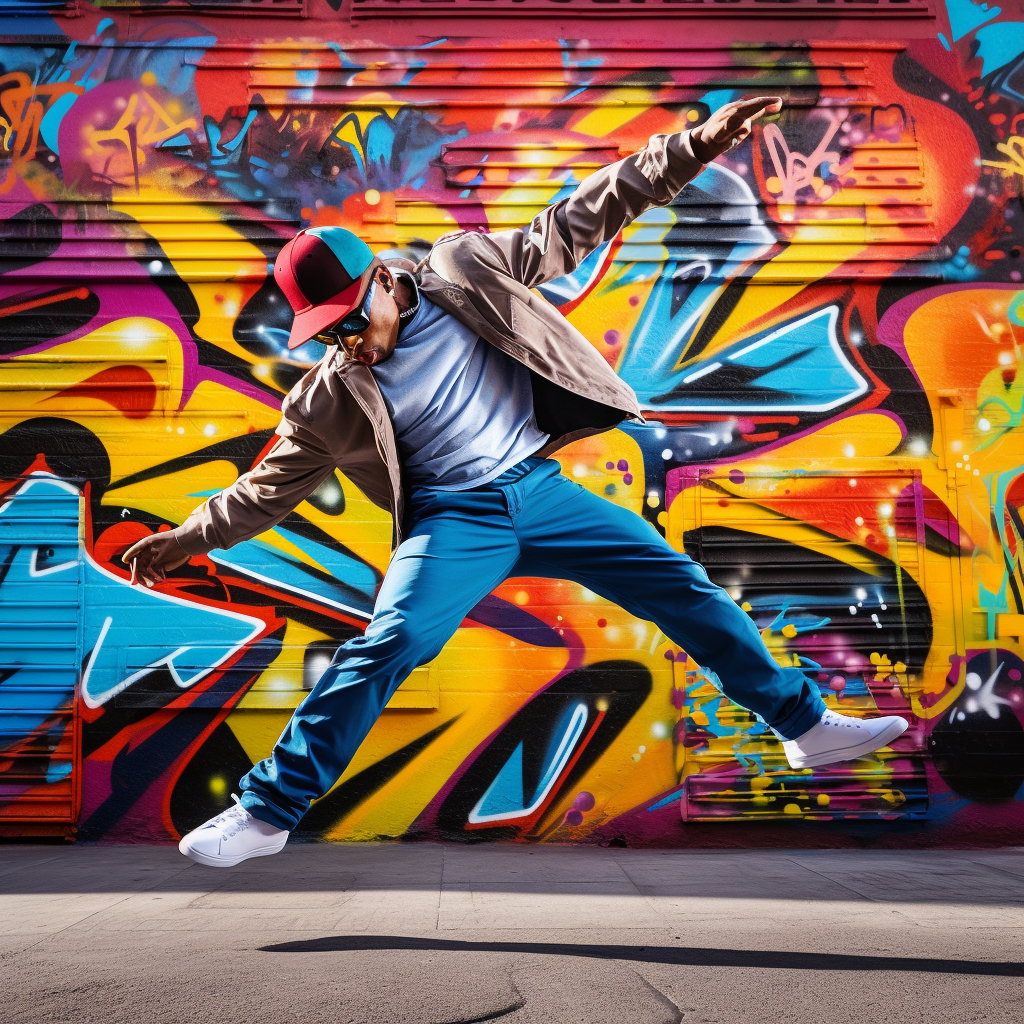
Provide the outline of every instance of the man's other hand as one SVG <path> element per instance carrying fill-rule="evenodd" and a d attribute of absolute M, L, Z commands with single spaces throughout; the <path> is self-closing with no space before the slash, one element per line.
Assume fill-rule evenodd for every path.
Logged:
<path fill-rule="evenodd" d="M 122 556 L 122 561 L 132 568 L 131 583 L 141 582 L 150 587 L 166 578 L 166 573 L 175 569 L 189 560 L 189 556 L 177 541 L 172 532 L 168 531 L 147 536 L 128 549 Z"/>
<path fill-rule="evenodd" d="M 691 132 L 691 147 L 696 157 L 703 163 L 707 163 L 747 138 L 751 132 L 753 123 L 766 114 L 777 114 L 782 108 L 782 98 L 777 96 L 759 96 L 726 104 L 711 114 L 705 122 Z"/>

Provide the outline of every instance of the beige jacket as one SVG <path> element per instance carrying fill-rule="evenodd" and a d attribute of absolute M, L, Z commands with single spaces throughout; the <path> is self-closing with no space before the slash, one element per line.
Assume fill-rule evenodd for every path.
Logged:
<path fill-rule="evenodd" d="M 666 204 L 704 167 L 690 149 L 688 130 L 673 135 L 655 135 L 641 151 L 589 175 L 571 197 L 540 212 L 527 228 L 489 233 L 460 232 L 437 241 L 420 268 L 421 290 L 428 298 L 531 371 L 537 425 L 552 438 L 540 454 L 547 455 L 574 440 L 607 430 L 627 418 L 643 420 L 634 394 L 590 344 L 551 304 L 539 298 L 529 289 L 572 272 L 584 258 L 646 210 Z M 199 507 L 173 534 L 190 555 L 233 546 L 275 526 L 338 467 L 369 499 L 393 515 L 395 545 L 402 541 L 405 508 L 401 466 L 393 428 L 371 370 L 332 349 L 285 397 L 276 445 L 256 467 Z"/>

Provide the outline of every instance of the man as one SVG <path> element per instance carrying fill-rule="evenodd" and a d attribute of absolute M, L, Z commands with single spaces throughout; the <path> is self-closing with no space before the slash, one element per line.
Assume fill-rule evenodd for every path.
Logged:
<path fill-rule="evenodd" d="M 282 249 L 274 274 L 295 313 L 289 346 L 317 337 L 330 345 L 326 355 L 285 398 L 276 446 L 257 467 L 200 507 L 177 529 L 145 538 L 124 553 L 135 578 L 151 586 L 191 556 L 235 544 L 272 528 L 338 467 L 373 501 L 393 514 L 395 550 L 365 634 L 348 641 L 294 714 L 270 755 L 242 778 L 236 805 L 182 838 L 180 852 L 205 865 L 226 866 L 280 851 L 307 808 L 335 784 L 393 693 L 413 669 L 433 659 L 476 603 L 510 575 L 569 578 L 653 623 L 701 664 L 716 671 L 729 697 L 762 717 L 781 739 L 790 764 L 796 769 L 855 758 L 887 744 L 908 727 L 903 718 L 855 719 L 829 711 L 801 670 L 777 665 L 752 622 L 691 558 L 672 549 L 646 521 L 560 475 L 558 463 L 545 457 L 569 442 L 642 417 L 634 395 L 579 332 L 530 289 L 573 271 L 584 258 L 650 207 L 665 205 L 711 160 L 749 136 L 753 120 L 782 108 L 777 96 L 728 103 L 696 129 L 653 137 L 645 149 L 589 176 L 570 197 L 543 211 L 523 230 L 454 234 L 436 243 L 414 277 L 408 264 L 383 264 L 356 235 L 337 227 L 302 231 Z"/>

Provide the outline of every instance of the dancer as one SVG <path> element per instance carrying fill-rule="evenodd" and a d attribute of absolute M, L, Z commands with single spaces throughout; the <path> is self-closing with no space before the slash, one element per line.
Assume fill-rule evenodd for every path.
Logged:
<path fill-rule="evenodd" d="M 530 289 L 566 274 L 648 208 L 668 204 L 708 162 L 749 136 L 754 120 L 782 109 L 778 96 L 727 103 L 696 128 L 652 138 L 639 152 L 591 174 L 570 197 L 540 212 L 526 228 L 490 233 L 461 232 L 440 239 L 417 269 L 408 261 L 381 262 L 357 236 L 339 227 L 304 229 L 281 249 L 273 274 L 295 312 L 289 347 L 317 338 L 329 346 L 326 354 L 285 398 L 276 444 L 259 465 L 206 502 L 175 530 L 146 537 L 123 554 L 137 581 L 151 586 L 192 556 L 231 546 L 274 527 L 338 468 L 371 500 L 392 513 L 395 549 L 365 633 L 345 643 L 290 720 L 272 752 L 243 778 L 233 806 L 183 837 L 179 850 L 201 864 L 225 867 L 280 851 L 309 806 L 335 784 L 395 690 L 415 668 L 433 659 L 477 602 L 510 575 L 571 579 L 648 621 L 719 677 L 729 698 L 760 716 L 780 737 L 791 767 L 802 768 L 855 758 L 888 744 L 908 727 L 903 718 L 857 719 L 830 711 L 802 670 L 778 666 L 749 617 L 688 556 L 673 549 L 643 517 L 594 495 L 560 474 L 559 463 L 547 457 L 567 443 L 642 417 L 634 394 L 581 334 Z"/>

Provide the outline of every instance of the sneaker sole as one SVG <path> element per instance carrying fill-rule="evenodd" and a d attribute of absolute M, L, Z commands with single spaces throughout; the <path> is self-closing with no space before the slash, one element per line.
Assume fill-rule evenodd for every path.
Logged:
<path fill-rule="evenodd" d="M 277 845 L 260 849 L 234 858 L 219 857 L 206 854 L 186 848 L 179 843 L 179 852 L 195 862 L 205 866 L 221 868 L 229 868 L 249 859 L 273 855 L 280 852 L 286 844 L 288 837 L 286 833 L 284 841 Z"/>
<path fill-rule="evenodd" d="M 901 720 L 894 723 L 875 736 L 852 747 L 829 751 L 797 760 L 789 760 L 790 766 L 795 769 L 814 767 L 853 760 L 886 746 L 905 732 L 910 724 Z"/>

